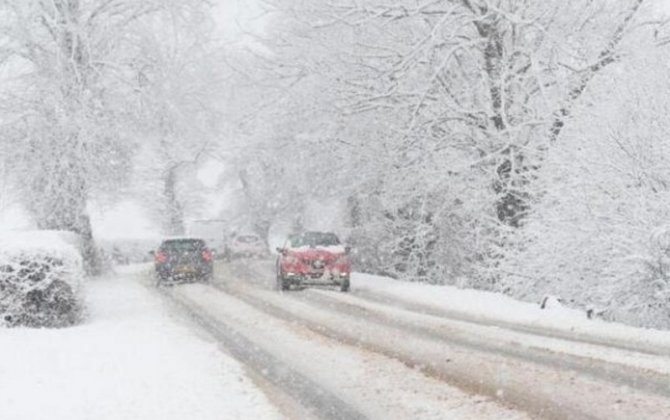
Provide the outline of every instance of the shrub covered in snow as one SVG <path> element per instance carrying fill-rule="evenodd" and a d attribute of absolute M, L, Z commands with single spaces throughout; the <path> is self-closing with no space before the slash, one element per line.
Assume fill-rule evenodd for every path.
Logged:
<path fill-rule="evenodd" d="M 77 245 L 79 241 L 75 235 L 64 232 L 48 231 L 33 231 L 4 233 L 0 234 L 0 322 L 9 326 L 58 327 L 72 325 L 79 320 L 82 310 L 80 294 L 84 274 L 82 257 Z"/>
<path fill-rule="evenodd" d="M 575 121 L 539 171 L 538 185 L 544 190 L 517 238 L 515 247 L 508 247 L 505 261 L 501 265 L 505 275 L 501 284 L 515 296 L 533 301 L 545 294 L 559 295 L 580 308 L 594 307 L 608 319 L 645 327 L 670 328 L 670 127 L 667 117 L 669 105 L 661 99 L 670 95 L 670 84 L 666 77 L 655 77 L 653 69 L 668 69 L 666 60 L 646 62 L 644 68 L 634 68 L 629 70 L 640 76 L 633 88 L 622 89 L 626 71 L 593 85 L 592 94 L 612 98 L 605 107 L 584 106 L 582 112 L 583 120 Z"/>

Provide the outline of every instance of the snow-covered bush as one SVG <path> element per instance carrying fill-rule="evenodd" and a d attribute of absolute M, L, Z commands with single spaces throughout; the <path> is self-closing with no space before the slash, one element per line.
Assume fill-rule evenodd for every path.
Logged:
<path fill-rule="evenodd" d="M 80 319 L 83 307 L 80 296 L 84 273 L 81 253 L 76 244 L 80 241 L 74 235 L 66 232 L 48 231 L 7 232 L 0 235 L 0 323 L 10 326 L 57 327 L 72 325 Z"/>
<path fill-rule="evenodd" d="M 617 72 L 597 80 L 589 98 L 611 98 L 607 104 L 582 106 L 579 117 L 556 145 L 542 168 L 538 182 L 541 191 L 531 215 L 507 251 L 503 267 L 503 285 L 515 296 L 535 301 L 545 294 L 559 295 L 573 306 L 599 308 L 606 318 L 642 326 L 670 328 L 670 124 L 668 120 L 670 85 L 667 80 L 667 60 L 659 59 L 616 68 Z M 625 84 L 629 74 L 636 74 L 636 85 Z"/>

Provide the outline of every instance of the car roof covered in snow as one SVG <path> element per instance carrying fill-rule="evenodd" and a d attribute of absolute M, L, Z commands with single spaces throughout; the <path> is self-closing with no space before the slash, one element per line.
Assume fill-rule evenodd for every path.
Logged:
<path fill-rule="evenodd" d="M 167 246 L 173 244 L 194 243 L 200 245 L 205 245 L 206 247 L 207 242 L 203 238 L 195 237 L 171 237 L 169 238 L 165 238 L 160 242 L 160 247 Z"/>
<path fill-rule="evenodd" d="M 199 237 L 194 237 L 185 236 L 181 237 L 169 237 L 163 238 L 161 242 L 170 242 L 189 241 L 204 241 L 204 239 Z"/>

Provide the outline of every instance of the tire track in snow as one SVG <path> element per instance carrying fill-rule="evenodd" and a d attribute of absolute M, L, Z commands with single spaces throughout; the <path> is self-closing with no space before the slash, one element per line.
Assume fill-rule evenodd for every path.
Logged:
<path fill-rule="evenodd" d="M 535 415 L 550 418 L 625 418 L 633 413 L 636 406 L 646 409 L 647 418 L 666 418 L 670 413 L 670 401 L 652 397 L 648 399 L 646 394 L 623 392 L 619 389 L 612 388 L 612 384 L 596 382 L 580 376 L 577 372 L 564 369 L 553 380 L 559 383 L 566 380 L 570 382 L 567 388 L 578 388 L 583 391 L 566 390 L 564 382 L 557 393 L 564 397 L 581 398 L 579 405 L 538 388 L 538 382 L 535 389 L 523 383 L 525 374 L 530 379 L 534 374 L 536 382 L 540 373 L 550 378 L 557 367 L 537 366 L 536 362 L 525 360 L 522 356 L 518 358 L 518 365 L 510 368 L 505 360 L 500 366 L 488 369 L 489 375 L 473 372 L 464 366 L 456 367 L 437 358 L 432 360 L 415 355 L 411 350 L 401 349 L 380 341 L 352 328 L 348 329 L 326 324 L 327 319 L 338 319 L 342 325 L 347 325 L 356 319 L 351 314 L 335 310 L 327 317 L 314 317 L 318 312 L 328 310 L 322 302 L 301 301 L 289 292 L 282 296 L 250 286 L 246 282 L 238 280 L 237 284 L 213 285 L 226 292 L 273 316 L 290 321 L 297 321 L 311 330 L 328 337 L 400 360 L 410 367 L 418 367 L 425 373 L 472 392 L 493 397 L 508 402 Z M 423 337 L 415 331 L 377 324 L 377 326 L 395 330 L 395 335 L 404 337 L 405 342 L 413 340 L 430 340 L 444 343 L 445 347 L 453 344 L 441 337 Z M 584 396 L 595 392 L 606 404 L 592 409 L 592 402 L 584 400 Z M 296 302 L 305 305 L 301 311 L 295 311 Z M 481 349 L 470 347 L 465 351 L 481 353 Z M 279 301 L 273 296 L 292 301 L 290 305 Z M 512 381 L 505 379 L 516 375 L 516 379 Z M 506 391 L 500 395 L 501 388 Z M 508 386 L 515 381 L 514 386 Z"/>
<path fill-rule="evenodd" d="M 426 376 L 415 370 L 406 370 L 402 363 L 379 354 L 350 346 L 313 333 L 299 324 L 285 321 L 262 312 L 233 296 L 205 285 L 195 284 L 162 291 L 171 295 L 165 297 L 168 303 L 175 305 L 172 299 L 178 299 L 189 308 L 198 308 L 206 319 L 218 319 L 225 324 L 233 325 L 236 332 L 249 338 L 251 346 L 246 348 L 246 352 L 255 352 L 257 347 L 270 351 L 285 365 L 318 383 L 321 389 L 336 393 L 351 406 L 355 407 L 361 415 L 376 419 L 402 420 L 412 418 L 440 419 L 447 418 L 472 419 L 490 419 L 507 418 L 520 420 L 529 418 L 527 414 L 510 408 L 491 399 L 465 393 L 443 382 Z M 305 416 L 295 415 L 295 410 L 290 417 L 303 420 Z M 181 311 L 177 314 L 191 316 Z"/>
<path fill-rule="evenodd" d="M 367 300 L 423 314 L 435 316 L 451 320 L 460 321 L 488 327 L 496 327 L 508 330 L 579 343 L 602 346 L 641 353 L 657 356 L 663 356 L 670 357 L 670 348 L 646 343 L 640 343 L 611 338 L 590 336 L 584 333 L 563 331 L 563 330 L 519 324 L 487 318 L 439 308 L 430 305 L 402 300 L 394 296 L 365 290 L 354 290 L 352 294 Z"/>
<path fill-rule="evenodd" d="M 365 416 L 335 395 L 324 389 L 314 382 L 283 363 L 270 353 L 258 347 L 251 341 L 230 326 L 210 316 L 204 311 L 195 306 L 187 303 L 177 297 L 168 289 L 158 289 L 160 294 L 197 324 L 209 333 L 237 360 L 260 374 L 263 378 L 298 402 L 303 407 L 309 411 L 313 417 L 328 420 L 364 420 Z"/>
<path fill-rule="evenodd" d="M 579 344 L 586 344 L 606 347 L 656 356 L 670 357 L 670 347 L 657 345 L 652 343 L 639 342 L 609 337 L 600 337 L 574 331 L 567 331 L 549 327 L 537 327 L 532 325 L 522 324 L 485 317 L 437 307 L 433 305 L 404 300 L 392 295 L 381 292 L 365 290 L 357 290 L 353 288 L 349 293 L 369 301 L 420 314 L 430 315 L 442 318 L 448 321 L 459 321 L 487 327 L 495 327 L 506 330 L 572 342 Z M 266 260 L 241 260 L 229 264 L 227 268 L 231 269 L 239 277 L 248 280 L 265 289 L 272 289 L 270 282 L 273 278 L 273 262 Z M 248 264 L 241 267 L 239 263 Z"/>
<path fill-rule="evenodd" d="M 429 327 L 417 322 L 411 322 L 392 317 L 384 308 L 378 309 L 365 304 L 348 301 L 348 296 L 329 294 L 316 290 L 310 290 L 306 293 L 293 295 L 298 299 L 322 307 L 326 305 L 340 312 L 357 314 L 368 319 L 373 323 L 399 328 L 410 333 L 433 339 L 442 340 L 467 348 L 515 358 L 522 361 L 530 361 L 556 369 L 571 370 L 599 379 L 625 386 L 636 384 L 634 388 L 670 398 L 670 376 L 659 372 L 604 360 L 565 353 L 549 349 L 524 345 L 517 341 L 495 341 L 469 333 L 462 328 L 449 325 L 449 320 L 441 319 L 442 325 L 435 323 Z M 418 321 L 426 314 L 409 314 Z M 395 308 L 387 309 L 396 312 Z"/>

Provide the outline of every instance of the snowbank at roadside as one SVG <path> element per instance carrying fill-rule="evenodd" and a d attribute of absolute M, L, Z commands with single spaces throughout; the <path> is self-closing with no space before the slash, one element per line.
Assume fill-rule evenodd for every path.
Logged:
<path fill-rule="evenodd" d="M 0 411 L 2 418 L 17 420 L 144 419 L 270 419 L 280 417 L 264 396 L 245 375 L 240 364 L 222 353 L 215 342 L 209 342 L 204 334 L 197 335 L 171 317 L 158 299 L 127 275 L 88 282 L 86 297 L 90 318 L 84 325 L 63 329 L 0 329 Z"/>
<path fill-rule="evenodd" d="M 661 347 L 670 354 L 670 331 L 665 331 L 632 327 L 626 325 L 587 318 L 586 313 L 558 305 L 549 305 L 544 309 L 540 309 L 540 303 L 535 304 L 516 300 L 502 294 L 468 289 L 461 289 L 451 286 L 442 286 L 399 281 L 384 277 L 358 273 L 353 273 L 352 278 L 352 289 L 371 292 L 378 296 L 396 299 L 416 304 L 429 306 L 452 314 L 456 313 L 475 321 L 491 323 L 506 323 L 540 329 L 557 331 L 606 340 L 616 340 Z"/>

